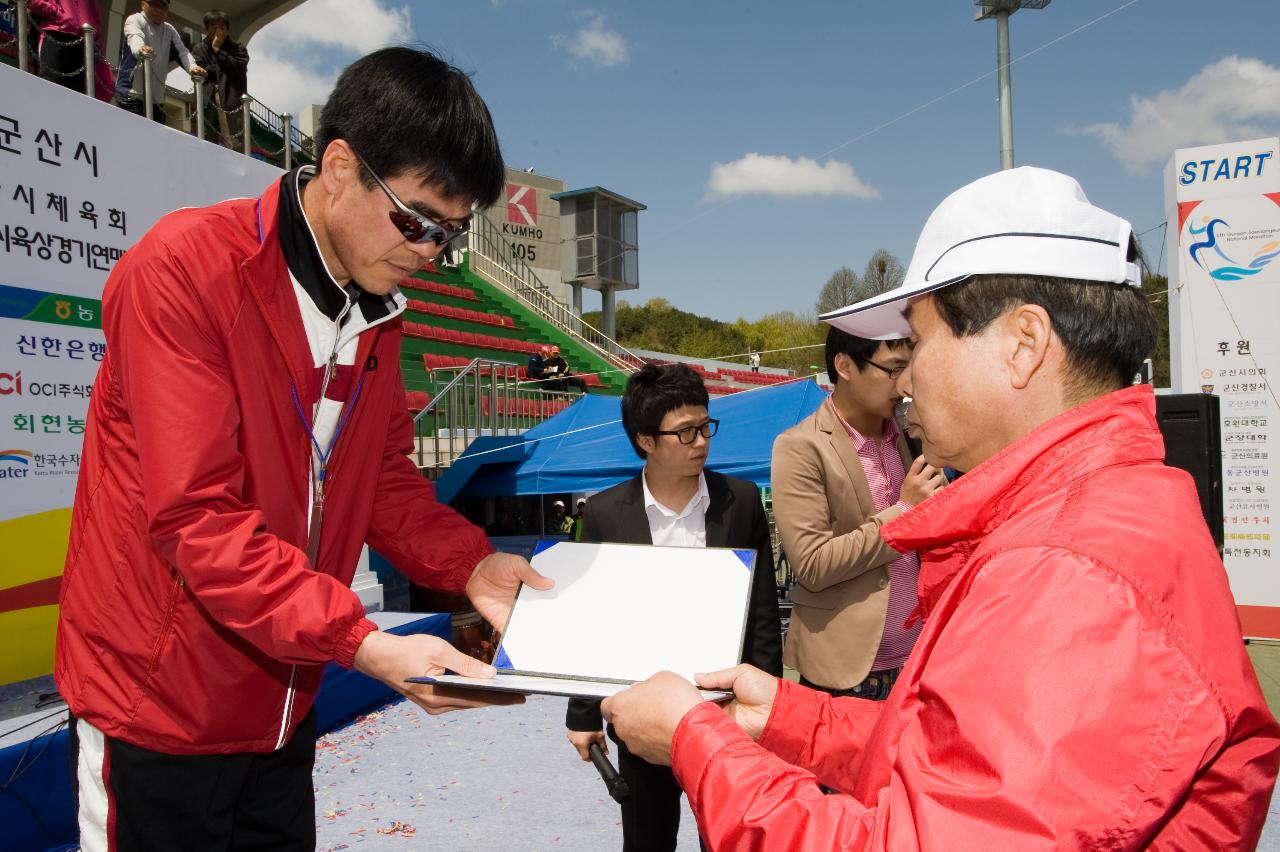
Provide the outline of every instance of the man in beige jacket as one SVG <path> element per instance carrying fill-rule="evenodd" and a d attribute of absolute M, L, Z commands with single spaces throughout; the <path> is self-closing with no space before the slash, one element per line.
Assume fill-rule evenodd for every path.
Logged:
<path fill-rule="evenodd" d="M 815 413 L 779 436 L 772 451 L 772 477 L 774 517 L 797 582 L 792 594 L 794 606 L 784 652 L 784 663 L 800 672 L 802 684 L 832 693 L 882 701 L 888 694 L 919 633 L 919 619 L 915 617 L 919 563 L 915 552 L 899 554 L 881 540 L 880 526 L 926 498 L 946 482 L 941 472 L 918 458 L 913 462 L 893 415 L 901 397 L 894 387 L 910 358 L 906 340 L 866 340 L 831 327 L 826 344 L 826 364 L 834 391 Z"/>

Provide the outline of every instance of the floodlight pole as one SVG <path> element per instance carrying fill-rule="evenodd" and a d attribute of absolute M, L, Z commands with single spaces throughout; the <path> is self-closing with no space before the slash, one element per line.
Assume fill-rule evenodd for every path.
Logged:
<path fill-rule="evenodd" d="M 1009 40 L 1009 11 L 1000 11 L 995 14 L 997 29 L 997 49 L 1001 169 L 1005 170 L 1014 168 L 1014 154 L 1011 91 L 1011 82 Z"/>
<path fill-rule="evenodd" d="M 975 5 L 979 7 L 975 20 L 995 19 L 997 28 L 997 56 L 1001 170 L 1014 168 L 1014 157 L 1009 32 L 1009 16 L 1020 9 L 1043 9 L 1052 0 L 975 0 Z"/>

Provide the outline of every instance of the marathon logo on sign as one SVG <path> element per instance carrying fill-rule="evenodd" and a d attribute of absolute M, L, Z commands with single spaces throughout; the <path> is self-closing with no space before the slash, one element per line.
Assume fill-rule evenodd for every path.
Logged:
<path fill-rule="evenodd" d="M 532 187 L 510 183 L 507 186 L 507 202 L 508 222 L 532 228 L 537 227 L 537 199 L 536 192 Z"/>

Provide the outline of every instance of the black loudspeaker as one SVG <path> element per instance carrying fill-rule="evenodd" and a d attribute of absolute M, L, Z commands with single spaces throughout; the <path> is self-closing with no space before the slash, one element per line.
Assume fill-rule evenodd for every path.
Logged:
<path fill-rule="evenodd" d="M 1219 396 L 1207 394 L 1156 395 L 1156 419 L 1165 443 L 1165 464 L 1187 471 L 1193 477 L 1204 517 L 1220 554 L 1224 546 L 1222 462 L 1220 406 Z"/>

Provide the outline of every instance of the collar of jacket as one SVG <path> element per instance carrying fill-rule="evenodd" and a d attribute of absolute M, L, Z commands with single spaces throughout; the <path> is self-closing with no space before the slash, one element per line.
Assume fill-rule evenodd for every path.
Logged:
<path fill-rule="evenodd" d="M 291 281 L 279 233 L 279 207 L 282 202 L 282 186 L 291 176 L 287 175 L 267 188 L 258 200 L 256 207 L 258 232 L 261 238 L 258 250 L 244 261 L 241 268 L 244 285 L 262 314 L 270 333 L 288 368 L 290 377 L 308 405 L 315 401 L 308 398 L 314 383 L 311 379 L 314 364 L 299 306 Z M 361 335 L 355 363 L 364 365 L 382 328 Z M 397 291 L 394 296 L 404 299 Z"/>
<path fill-rule="evenodd" d="M 332 320 L 336 320 L 350 301 L 356 301 L 368 323 L 375 324 L 400 309 L 403 298 L 397 289 L 385 297 L 365 292 L 354 279 L 345 288 L 333 278 L 321 255 L 310 226 L 304 215 L 301 203 L 302 187 L 315 176 L 314 166 L 302 166 L 289 173 L 281 180 L 278 216 L 279 242 L 289 271 L 318 309 Z"/>
<path fill-rule="evenodd" d="M 863 464 L 853 441 L 845 430 L 838 417 L 832 400 L 829 395 L 827 400 L 820 404 L 814 414 L 814 426 L 819 431 L 825 433 L 829 442 L 844 468 L 848 479 L 854 490 L 862 516 L 868 517 L 876 513 L 874 500 Z M 895 445 L 903 461 L 904 472 L 910 469 L 912 459 L 904 436 L 895 429 L 894 437 Z"/>
<path fill-rule="evenodd" d="M 1104 467 L 1137 463 L 1162 463 L 1165 445 L 1155 422 L 1155 400 L 1150 385 L 1137 385 L 1107 394 L 1053 418 L 983 462 L 915 508 L 882 526 L 882 538 L 898 552 L 920 551 L 920 613 L 926 616 L 984 539 L 1006 521 L 1040 499 L 1058 492 Z"/>
<path fill-rule="evenodd" d="M 714 547 L 726 546 L 725 539 L 730 511 L 736 501 L 725 476 L 704 467 L 703 474 L 706 482 L 709 501 L 704 517 L 705 528 L 707 535 L 707 546 Z M 633 518 L 637 524 L 643 524 L 644 537 L 649 537 L 648 517 L 645 508 L 643 470 L 640 474 L 627 481 L 618 501 L 624 517 Z M 630 510 L 633 504 L 637 510 Z"/>

